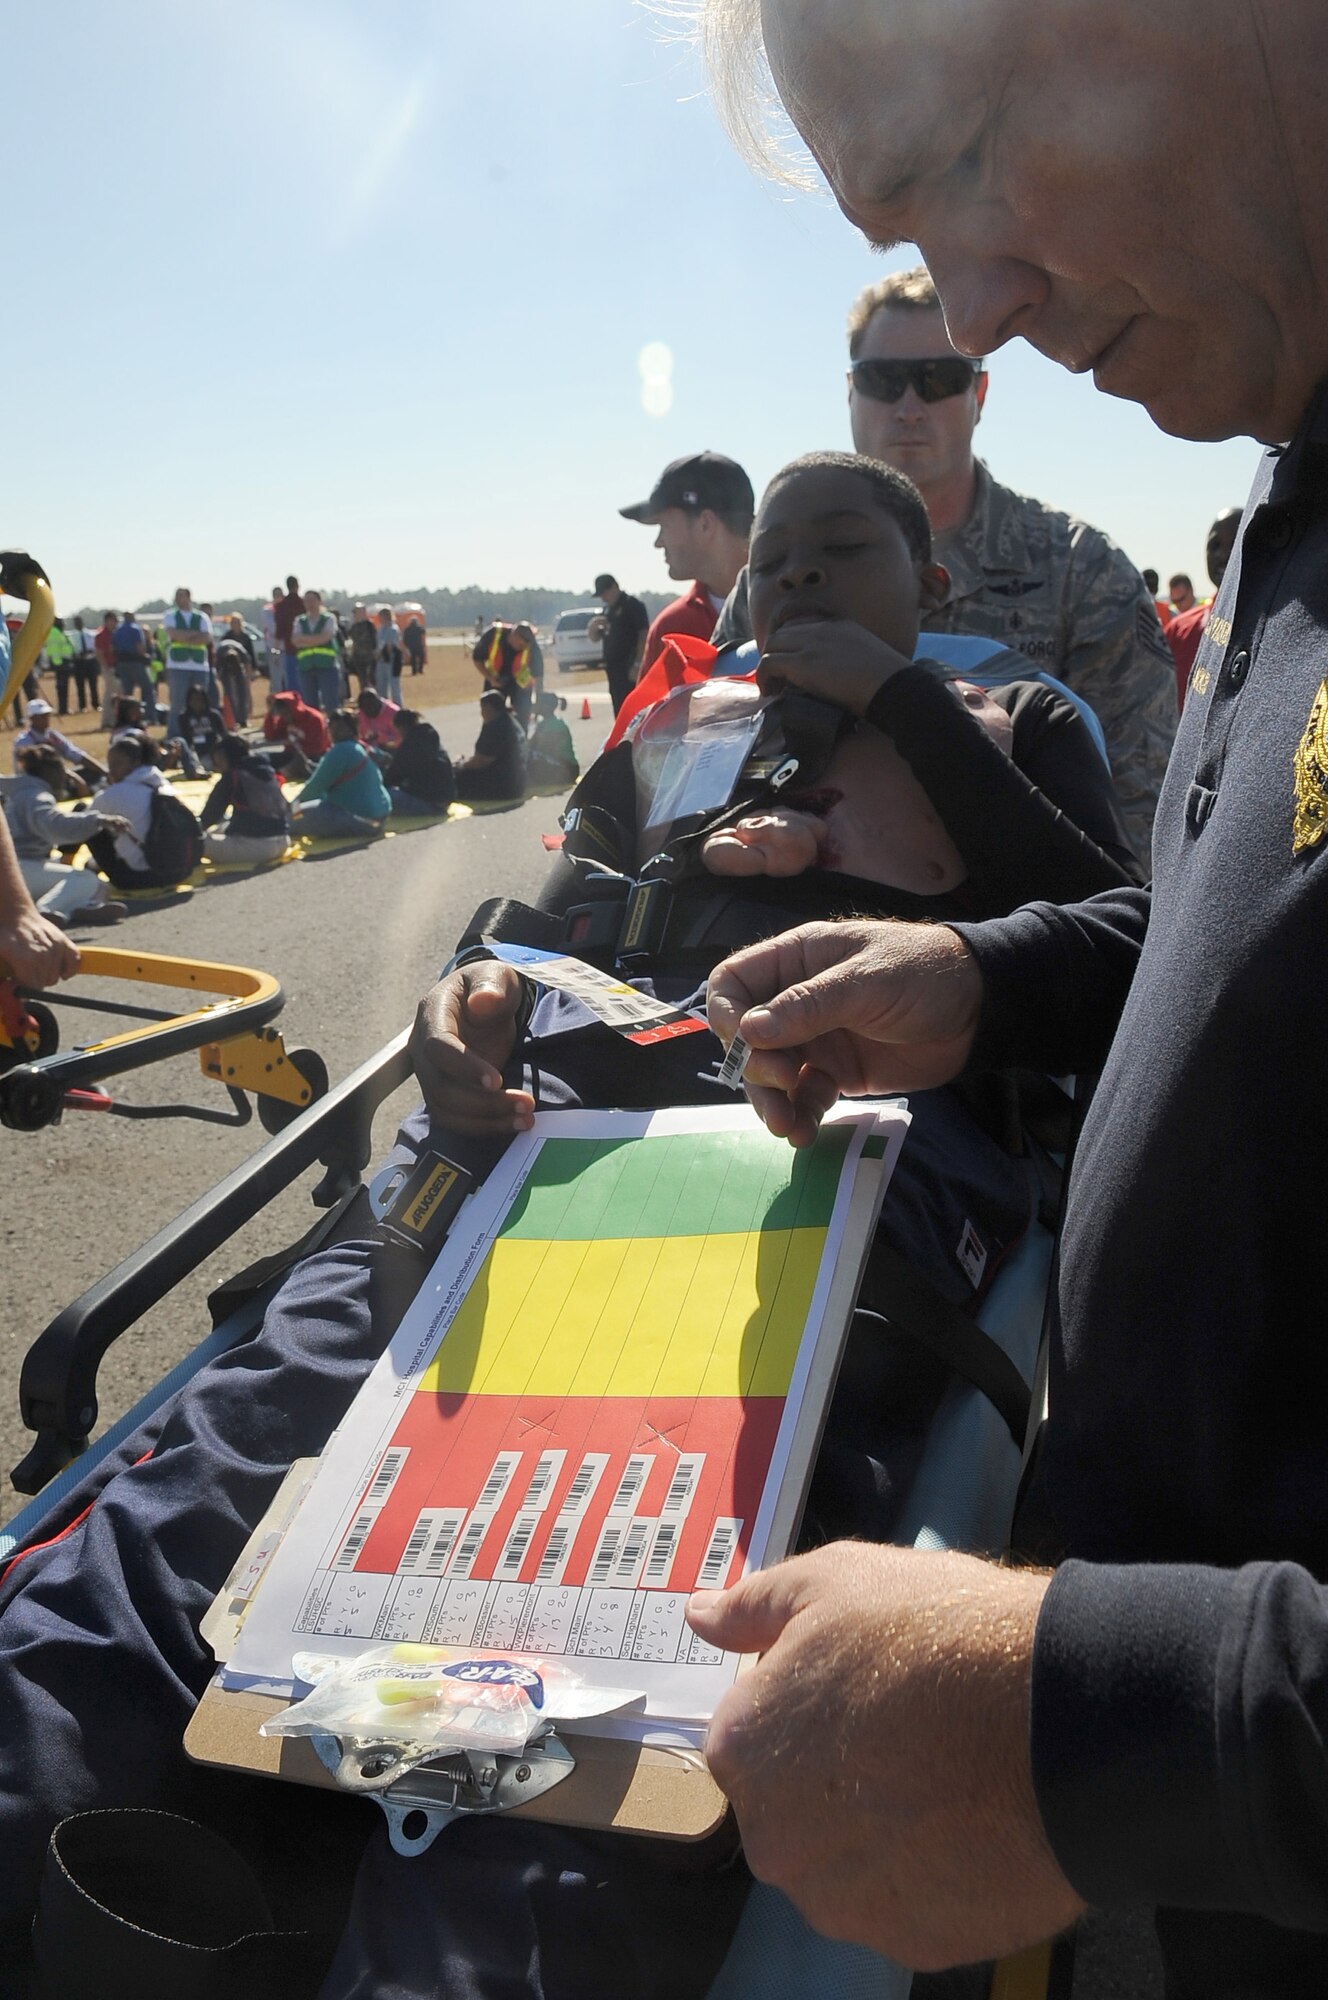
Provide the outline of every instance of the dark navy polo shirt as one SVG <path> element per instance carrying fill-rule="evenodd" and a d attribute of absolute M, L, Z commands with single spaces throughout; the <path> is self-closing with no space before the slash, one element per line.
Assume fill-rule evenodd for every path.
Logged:
<path fill-rule="evenodd" d="M 1328 1912 L 1328 1532 L 1328 846 L 1315 810 L 1328 805 L 1328 398 L 1320 391 L 1292 445 L 1266 454 L 1199 655 L 1156 820 L 1153 892 L 1119 891 L 1067 910 L 1036 905 L 998 923 L 960 928 L 980 958 L 988 989 L 978 1058 L 1064 1070 L 1106 1066 L 1080 1145 L 1063 1246 L 1042 1489 L 1070 1555 L 1047 1595 L 1034 1662 L 1032 1737 L 1035 1783 L 1050 1841 L 1068 1877 L 1092 1903 L 1171 1905 L 1158 1922 L 1183 1993 L 1327 1992 Z M 1204 1908 L 1249 1916 L 1195 1917 Z"/>

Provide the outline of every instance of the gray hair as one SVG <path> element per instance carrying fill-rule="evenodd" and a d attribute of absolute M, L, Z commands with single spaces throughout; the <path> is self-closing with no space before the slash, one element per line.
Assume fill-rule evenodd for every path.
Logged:
<path fill-rule="evenodd" d="M 650 11 L 670 25 L 675 37 L 699 45 L 710 79 L 712 97 L 722 125 L 739 154 L 753 167 L 788 185 L 804 189 L 819 185 L 814 170 L 784 111 L 772 81 L 765 51 L 761 20 L 761 0 L 644 0 Z"/>

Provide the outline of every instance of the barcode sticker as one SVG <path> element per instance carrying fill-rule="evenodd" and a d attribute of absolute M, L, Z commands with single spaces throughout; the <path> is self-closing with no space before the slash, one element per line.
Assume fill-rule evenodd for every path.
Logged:
<path fill-rule="evenodd" d="M 519 1576 L 520 1570 L 534 1533 L 542 1518 L 538 1511 L 519 1513 L 509 1533 L 495 1573 L 495 1579 L 510 1580 Z"/>
<path fill-rule="evenodd" d="M 352 1569 L 376 1520 L 376 1510 L 360 1512 L 356 1517 L 342 1544 L 332 1566 L 335 1570 L 343 1571 Z"/>
<path fill-rule="evenodd" d="M 685 1453 L 679 1456 L 661 1512 L 665 1515 L 685 1515 L 690 1507 L 705 1465 L 705 1453 Z"/>
<path fill-rule="evenodd" d="M 514 1451 L 504 1451 L 497 1454 L 492 1468 L 476 1502 L 475 1509 L 477 1513 L 494 1511 L 499 1505 L 521 1462 L 521 1453 Z"/>
<path fill-rule="evenodd" d="M 636 1517 L 629 1524 L 613 1569 L 612 1581 L 615 1586 L 627 1588 L 635 1587 L 657 1524 L 654 1518 Z"/>
<path fill-rule="evenodd" d="M 551 1450 L 541 1454 L 520 1505 L 523 1513 L 530 1511 L 542 1511 L 548 1504 L 566 1457 L 565 1450 Z"/>
<path fill-rule="evenodd" d="M 541 1583 L 560 1582 L 573 1539 L 579 1524 L 577 1520 L 560 1517 L 555 1523 L 537 1569 L 536 1580 Z"/>
<path fill-rule="evenodd" d="M 448 1569 L 448 1576 L 459 1579 L 468 1579 L 482 1543 L 492 1521 L 491 1515 L 477 1515 L 471 1518 Z"/>
<path fill-rule="evenodd" d="M 627 1523 L 605 1523 L 590 1568 L 588 1581 L 593 1585 L 602 1585 L 608 1581 L 626 1530 Z"/>
<path fill-rule="evenodd" d="M 560 1516 L 583 1514 L 609 1462 L 607 1453 L 591 1453 L 584 1456 L 567 1494 L 559 1510 Z"/>
<path fill-rule="evenodd" d="M 430 1576 L 440 1576 L 447 1567 L 448 1558 L 456 1546 L 458 1536 L 466 1523 L 466 1511 L 464 1507 L 449 1507 L 444 1511 L 442 1524 L 434 1538 L 424 1563 L 426 1573 Z"/>
<path fill-rule="evenodd" d="M 743 1523 L 737 1519 L 719 1519 L 715 1522 L 707 1550 L 698 1574 L 698 1583 L 701 1588 L 712 1589 L 721 1587 L 726 1578 L 736 1550 Z"/>
<path fill-rule="evenodd" d="M 667 1585 L 681 1530 L 681 1522 L 677 1519 L 662 1519 L 656 1531 L 654 1541 L 645 1565 L 642 1581 L 645 1588 L 661 1588 Z"/>
<path fill-rule="evenodd" d="M 735 1090 L 741 1087 L 751 1053 L 750 1049 L 741 1036 L 735 1036 L 717 1072 L 718 1083 Z"/>
<path fill-rule="evenodd" d="M 394 1447 L 385 1451 L 362 1504 L 366 1507 L 381 1507 L 389 1497 L 397 1478 L 409 1455 L 409 1447 Z"/>
<path fill-rule="evenodd" d="M 611 1515 L 630 1514 L 637 1498 L 645 1484 L 652 1462 L 650 1454 L 632 1454 L 628 1459 L 609 1509 Z"/>

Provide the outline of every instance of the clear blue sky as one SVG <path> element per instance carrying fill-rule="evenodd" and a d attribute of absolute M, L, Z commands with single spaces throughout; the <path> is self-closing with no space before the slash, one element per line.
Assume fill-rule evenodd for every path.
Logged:
<path fill-rule="evenodd" d="M 259 593 L 289 570 L 325 586 L 587 584 L 604 567 L 636 589 L 665 583 L 650 532 L 617 519 L 670 457 L 710 446 L 740 458 L 758 486 L 790 455 L 849 442 L 843 398 L 843 322 L 853 295 L 883 270 L 828 201 L 764 185 L 729 151 L 691 53 L 667 44 L 632 0 L 119 0 L 54 0 L 8 33 L 3 133 L 9 301 L 0 418 L 6 497 L 0 539 L 38 552 L 66 605 L 144 600 L 188 581 L 201 598 Z M 1255 446 L 1188 446 L 1158 435 L 1145 417 L 1016 346 L 997 357 L 980 445 L 997 475 L 1106 528 L 1139 563 L 1201 572 L 1207 522 L 1246 494 Z M 643 408 L 639 355 L 653 342 L 672 352 L 672 404 L 663 415 Z"/>

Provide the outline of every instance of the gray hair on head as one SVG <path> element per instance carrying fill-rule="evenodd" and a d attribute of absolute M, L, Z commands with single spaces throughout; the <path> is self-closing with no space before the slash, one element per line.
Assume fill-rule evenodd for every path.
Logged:
<path fill-rule="evenodd" d="M 673 37 L 699 45 L 710 77 L 712 95 L 720 121 L 739 154 L 750 165 L 782 183 L 806 190 L 820 185 L 815 171 L 788 119 L 773 84 L 766 57 L 761 18 L 761 0 L 643 0 L 649 11 L 670 25 Z"/>

